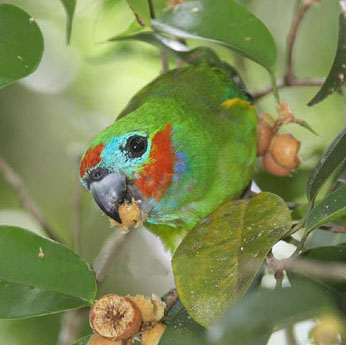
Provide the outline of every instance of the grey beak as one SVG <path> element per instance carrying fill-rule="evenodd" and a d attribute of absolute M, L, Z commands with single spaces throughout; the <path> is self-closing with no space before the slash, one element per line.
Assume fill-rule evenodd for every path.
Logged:
<path fill-rule="evenodd" d="M 123 204 L 125 200 L 130 202 L 127 190 L 127 183 L 126 176 L 121 173 L 110 173 L 102 178 L 101 180 L 91 182 L 89 186 L 91 192 L 96 202 L 101 209 L 105 214 L 121 224 L 122 222 L 118 210 L 119 205 Z"/>

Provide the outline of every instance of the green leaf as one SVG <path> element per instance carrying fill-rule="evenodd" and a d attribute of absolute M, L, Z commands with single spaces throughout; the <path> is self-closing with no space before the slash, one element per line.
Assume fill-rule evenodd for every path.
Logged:
<path fill-rule="evenodd" d="M 149 0 L 126 0 L 130 7 L 134 13 L 137 19 L 142 25 L 146 26 L 150 26 L 151 22 L 151 16 L 149 4 Z M 153 6 L 154 12 L 153 14 L 156 16 L 160 14 L 166 7 L 169 1 L 170 0 L 150 0 Z"/>
<path fill-rule="evenodd" d="M 152 31 L 147 31 L 129 35 L 124 35 L 122 34 L 109 39 L 109 41 L 116 41 L 131 40 L 144 42 L 152 45 L 160 49 L 164 50 L 168 53 L 188 63 L 194 63 L 202 60 L 207 61 L 216 65 L 220 65 L 224 66 L 221 61 L 213 50 L 207 47 L 198 47 L 191 50 L 190 48 L 176 40 L 175 40 Z"/>
<path fill-rule="evenodd" d="M 196 342 L 197 340 L 201 343 L 204 339 L 205 329 L 195 322 L 188 314 L 182 303 L 178 300 L 171 308 L 167 314 L 162 321 L 167 325 L 167 327 L 161 339 L 159 344 L 164 345 L 175 345 L 181 342 L 187 338 L 193 338 Z"/>
<path fill-rule="evenodd" d="M 263 290 L 257 293 L 249 294 L 245 298 L 229 308 L 223 319 L 210 329 L 209 333 L 209 337 L 214 345 L 227 345 L 232 344 L 251 345 L 258 344 L 258 341 L 267 330 L 282 328 L 288 324 L 305 320 L 322 314 L 328 312 L 334 312 L 334 307 L 333 302 L 317 287 L 311 284 L 306 283 L 292 288 L 277 289 L 272 291 L 267 290 Z"/>
<path fill-rule="evenodd" d="M 88 342 L 91 335 L 86 335 L 88 336 L 85 336 L 81 338 L 72 344 L 73 345 L 87 345 Z"/>
<path fill-rule="evenodd" d="M 51 240 L 43 238 L 26 230 L 10 226 L 0 226 L 0 318 L 23 318 L 53 313 L 91 305 L 96 295 L 96 282 L 93 273 L 87 264 L 74 252 L 62 245 Z"/>
<path fill-rule="evenodd" d="M 260 64 L 273 74 L 276 60 L 276 47 L 272 35 L 263 23 L 243 6 L 233 0 L 221 1 L 199 0 L 201 1 L 190 1 L 174 7 L 174 8 L 164 12 L 158 19 L 152 21 L 152 26 L 158 30 L 177 37 L 198 39 L 207 41 L 216 42 L 224 45 Z"/>
<path fill-rule="evenodd" d="M 346 215 L 346 185 L 344 185 L 328 195 L 328 196 L 318 203 L 309 213 L 306 220 L 305 227 L 306 231 L 313 230 L 321 225 L 334 220 L 345 215 Z"/>
<path fill-rule="evenodd" d="M 23 10 L 13 5 L 7 4 L 1 4 L 0 7 L 0 88 L 5 86 L 19 79 L 27 76 L 36 70 L 42 57 L 44 45 L 43 38 L 40 30 L 33 18 Z"/>
<path fill-rule="evenodd" d="M 72 28 L 73 18 L 76 6 L 76 0 L 61 0 L 62 3 L 65 9 L 66 14 L 67 18 L 66 25 L 66 41 L 68 45 L 70 43 Z"/>
<path fill-rule="evenodd" d="M 307 197 L 310 203 L 312 203 L 316 197 L 319 190 L 323 184 L 328 178 L 335 169 L 343 163 L 346 159 L 346 126 L 333 141 L 322 155 L 319 161 L 310 176 L 307 184 L 306 191 Z"/>
<path fill-rule="evenodd" d="M 303 281 L 308 279 L 319 286 L 336 299 L 338 307 L 342 309 L 346 312 L 346 284 L 345 279 L 341 280 L 333 280 L 322 275 L 317 279 L 316 275 L 300 274 L 288 272 L 288 276 L 291 284 L 294 286 L 301 283 Z M 324 266 L 329 263 L 345 265 L 346 259 L 346 245 L 339 245 L 337 246 L 329 246 L 312 248 L 300 254 L 298 258 L 300 260 L 313 260 L 314 263 L 322 263 Z"/>
<path fill-rule="evenodd" d="M 311 101 L 307 104 L 310 106 L 314 105 L 322 101 L 328 96 L 333 93 L 338 91 L 345 84 L 346 78 L 346 27 L 346 18 L 340 13 L 339 24 L 339 36 L 336 54 L 333 64 L 329 73 L 324 83 L 321 88 Z"/>
<path fill-rule="evenodd" d="M 285 202 L 279 197 L 270 193 L 261 193 L 250 199 L 233 201 L 226 203 L 198 224 L 185 238 L 177 250 L 173 258 L 173 268 L 177 287 L 180 299 L 192 317 L 203 326 L 207 326 L 220 316 L 228 304 L 243 296 L 253 280 L 267 254 L 275 243 L 288 232 L 291 226 L 291 217 Z"/>

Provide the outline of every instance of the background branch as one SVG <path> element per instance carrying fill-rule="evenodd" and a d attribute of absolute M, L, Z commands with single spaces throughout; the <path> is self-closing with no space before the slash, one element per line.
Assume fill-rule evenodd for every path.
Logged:
<path fill-rule="evenodd" d="M 50 225 L 43 215 L 39 207 L 30 196 L 26 189 L 22 180 L 20 177 L 1 156 L 0 159 L 0 170 L 2 173 L 5 180 L 13 187 L 22 206 L 25 209 L 32 215 L 44 230 L 50 238 L 56 241 L 60 241 L 57 235 L 57 231 Z"/>

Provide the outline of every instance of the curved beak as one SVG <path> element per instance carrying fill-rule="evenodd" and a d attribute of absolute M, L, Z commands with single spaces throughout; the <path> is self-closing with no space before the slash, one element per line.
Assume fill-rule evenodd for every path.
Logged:
<path fill-rule="evenodd" d="M 130 202 L 128 193 L 127 188 L 127 180 L 125 174 L 118 172 L 120 173 L 111 173 L 107 175 L 100 180 L 91 182 L 89 187 L 92 194 L 96 202 L 101 209 L 105 214 L 121 224 L 122 221 L 119 215 L 118 208 L 125 200 Z"/>

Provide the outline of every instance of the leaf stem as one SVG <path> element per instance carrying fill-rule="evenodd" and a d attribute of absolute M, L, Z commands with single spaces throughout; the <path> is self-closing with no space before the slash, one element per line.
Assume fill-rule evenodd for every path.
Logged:
<path fill-rule="evenodd" d="M 44 230 L 50 238 L 58 242 L 62 242 L 57 235 L 57 231 L 49 224 L 47 220 L 38 206 L 35 202 L 30 196 L 24 185 L 23 181 L 20 177 L 11 167 L 5 160 L 4 158 L 0 157 L 0 172 L 2 172 L 4 179 L 13 187 L 22 206 L 25 209 L 32 215 Z"/>

